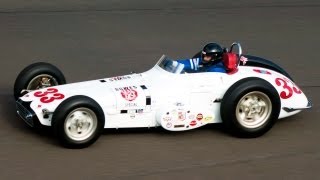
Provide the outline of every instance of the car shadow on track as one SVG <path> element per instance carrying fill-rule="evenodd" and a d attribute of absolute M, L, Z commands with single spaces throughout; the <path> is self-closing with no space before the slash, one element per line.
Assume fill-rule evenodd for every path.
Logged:
<path fill-rule="evenodd" d="M 221 125 L 222 124 L 209 124 L 195 129 L 184 131 L 170 131 L 166 130 L 160 126 L 161 127 L 142 128 L 130 128 L 110 129 L 104 129 L 103 134 L 104 135 L 112 135 L 119 134 L 123 135 L 132 134 L 150 134 L 162 136 L 175 136 L 178 134 L 190 134 L 194 133 L 198 131 L 210 131 L 214 132 L 218 134 L 225 134 Z"/>

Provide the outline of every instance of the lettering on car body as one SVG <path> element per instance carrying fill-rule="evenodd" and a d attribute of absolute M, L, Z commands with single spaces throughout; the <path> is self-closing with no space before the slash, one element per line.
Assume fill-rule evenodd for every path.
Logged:
<path fill-rule="evenodd" d="M 123 98 L 128 101 L 134 101 L 138 96 L 137 87 L 135 86 L 129 86 L 127 87 L 123 87 L 115 88 L 115 91 L 120 91 L 120 93 L 122 97 Z"/>

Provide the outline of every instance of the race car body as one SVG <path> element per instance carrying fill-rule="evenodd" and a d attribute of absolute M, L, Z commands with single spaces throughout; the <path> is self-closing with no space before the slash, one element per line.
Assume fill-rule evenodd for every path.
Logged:
<path fill-rule="evenodd" d="M 279 72 L 261 67 L 240 65 L 239 60 L 246 57 L 229 52 L 225 57 L 225 65 L 230 67 L 228 73 L 210 72 L 186 73 L 183 69 L 183 65 L 171 60 L 163 55 L 153 68 L 145 72 L 70 84 L 56 83 L 49 86 L 44 86 L 51 77 L 51 82 L 58 82 L 60 78 L 52 73 L 41 73 L 47 75 L 39 79 L 42 85 L 32 89 L 23 88 L 21 96 L 17 97 L 17 113 L 31 126 L 53 126 L 60 140 L 66 147 L 85 147 L 93 143 L 100 134 L 99 127 L 110 128 L 154 127 L 160 126 L 169 131 L 182 131 L 194 129 L 212 123 L 222 123 L 237 136 L 256 137 L 262 135 L 271 128 L 276 119 L 287 117 L 295 114 L 306 108 L 310 108 L 311 104 L 303 92 L 290 78 Z M 26 86 L 31 88 L 30 79 Z M 34 78 L 40 76 L 37 74 L 32 76 Z"/>

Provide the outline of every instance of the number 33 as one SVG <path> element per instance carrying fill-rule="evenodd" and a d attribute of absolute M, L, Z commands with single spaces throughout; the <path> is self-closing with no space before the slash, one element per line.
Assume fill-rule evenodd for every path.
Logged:
<path fill-rule="evenodd" d="M 52 102 L 56 99 L 62 99 L 66 96 L 62 95 L 64 94 L 58 93 L 58 90 L 54 88 L 48 88 L 47 90 L 43 92 L 39 91 L 35 92 L 34 95 L 36 97 L 40 97 L 40 101 L 43 103 L 48 103 Z M 46 96 L 49 94 L 54 94 L 50 97 Z"/>
<path fill-rule="evenodd" d="M 287 99 L 291 97 L 293 94 L 294 93 L 300 94 L 302 93 L 300 89 L 296 87 L 295 86 L 291 81 L 292 86 L 288 85 L 287 81 L 281 78 L 277 78 L 276 77 L 275 82 L 277 86 L 282 86 L 284 90 L 280 93 L 280 97 L 283 99 Z"/>

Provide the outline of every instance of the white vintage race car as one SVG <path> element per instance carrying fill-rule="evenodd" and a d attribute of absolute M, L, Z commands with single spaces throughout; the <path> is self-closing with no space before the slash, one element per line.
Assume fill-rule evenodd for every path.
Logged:
<path fill-rule="evenodd" d="M 229 52 L 224 53 L 223 60 L 229 73 L 208 72 L 188 73 L 184 71 L 183 65 L 169 59 L 163 55 L 153 68 L 143 73 L 135 73 L 127 75 L 82 82 L 67 84 L 63 75 L 55 66 L 42 62 L 33 64 L 25 68 L 18 76 L 15 82 L 14 89 L 17 112 L 26 123 L 32 127 L 51 126 L 62 145 L 71 148 L 83 148 L 89 146 L 97 140 L 104 128 L 119 128 L 152 127 L 160 126 L 169 131 L 184 131 L 194 129 L 212 123 L 223 123 L 225 129 L 235 136 L 244 137 L 258 137 L 267 132 L 273 125 L 277 119 L 293 115 L 304 109 L 311 107 L 311 103 L 300 89 L 283 69 L 270 61 L 253 56 L 243 55 L 240 43 L 233 43 Z M 238 54 L 232 52 L 233 46 L 238 46 Z"/>

